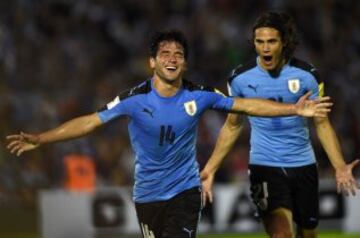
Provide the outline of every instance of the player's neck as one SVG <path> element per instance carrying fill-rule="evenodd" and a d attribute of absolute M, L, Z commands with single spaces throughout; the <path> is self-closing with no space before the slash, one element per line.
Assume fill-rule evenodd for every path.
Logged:
<path fill-rule="evenodd" d="M 276 65 L 276 67 L 270 70 L 267 70 L 264 66 L 261 61 L 259 63 L 261 68 L 262 68 L 267 71 L 270 75 L 274 77 L 278 77 L 280 74 L 280 73 L 284 66 L 288 61 L 287 59 L 283 58 L 282 58 L 280 62 Z"/>
<path fill-rule="evenodd" d="M 181 78 L 174 80 L 171 81 L 163 79 L 155 75 L 154 78 L 153 85 L 156 90 L 158 93 L 159 94 L 164 97 L 171 97 L 175 95 L 178 91 L 182 85 L 182 80 Z"/>

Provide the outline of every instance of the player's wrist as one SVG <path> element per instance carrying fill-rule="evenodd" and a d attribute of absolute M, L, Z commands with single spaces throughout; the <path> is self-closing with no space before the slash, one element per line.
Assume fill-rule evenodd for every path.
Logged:
<path fill-rule="evenodd" d="M 41 134 L 37 134 L 33 135 L 33 144 L 39 146 L 46 143 L 46 141 L 45 137 Z"/>
<path fill-rule="evenodd" d="M 296 115 L 301 116 L 302 114 L 301 108 L 296 104 L 291 104 L 290 107 L 290 113 Z"/>
<path fill-rule="evenodd" d="M 208 176 L 214 175 L 217 169 L 215 167 L 208 164 L 208 165 L 205 166 L 203 170 Z"/>

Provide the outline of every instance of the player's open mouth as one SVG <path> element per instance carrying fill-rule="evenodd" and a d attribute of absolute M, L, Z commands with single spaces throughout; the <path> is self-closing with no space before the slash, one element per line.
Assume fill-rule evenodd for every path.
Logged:
<path fill-rule="evenodd" d="M 273 57 L 271 56 L 263 56 L 264 61 L 268 64 L 272 62 L 271 61 Z"/>
<path fill-rule="evenodd" d="M 169 66 L 165 67 L 166 69 L 172 72 L 176 71 L 177 69 L 177 67 L 173 66 Z"/>

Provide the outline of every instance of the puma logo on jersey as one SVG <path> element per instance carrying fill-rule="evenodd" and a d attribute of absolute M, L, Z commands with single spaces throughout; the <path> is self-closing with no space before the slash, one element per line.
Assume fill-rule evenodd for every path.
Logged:
<path fill-rule="evenodd" d="M 184 227 L 183 226 L 183 231 L 187 232 L 189 236 L 189 238 L 193 237 L 192 236 L 192 232 L 193 234 L 194 230 L 190 230 Z"/>
<path fill-rule="evenodd" d="M 153 112 L 146 108 L 145 109 L 144 107 L 142 112 L 149 114 L 153 119 Z"/>
<path fill-rule="evenodd" d="M 249 84 L 248 87 L 253 90 L 254 90 L 255 93 L 257 93 L 257 89 L 259 85 L 254 85 L 256 86 Z"/>

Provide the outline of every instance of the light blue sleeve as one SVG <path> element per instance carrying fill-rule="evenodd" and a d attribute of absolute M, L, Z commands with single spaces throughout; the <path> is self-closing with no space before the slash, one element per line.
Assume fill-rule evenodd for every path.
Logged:
<path fill-rule="evenodd" d="M 307 74 L 305 78 L 306 92 L 311 91 L 312 91 L 312 93 L 310 97 L 311 100 L 315 99 L 319 97 L 319 86 L 318 82 L 315 77 L 311 74 Z"/>
<path fill-rule="evenodd" d="M 234 103 L 234 99 L 230 97 L 226 97 L 223 93 L 222 94 L 219 90 L 215 89 L 215 92 L 207 92 L 207 99 L 211 109 L 225 111 L 230 111 L 232 108 Z"/>
<path fill-rule="evenodd" d="M 241 89 L 242 85 L 240 83 L 240 79 L 238 75 L 237 77 L 236 77 L 232 80 L 231 84 L 228 84 L 228 91 L 230 96 L 237 97 L 243 97 L 243 94 Z"/>
<path fill-rule="evenodd" d="M 132 108 L 127 104 L 132 103 L 130 99 L 121 100 L 121 102 L 118 95 L 114 100 L 110 102 L 104 107 L 98 111 L 98 114 L 102 122 L 105 123 L 115 119 L 123 115 L 130 115 L 131 111 L 127 108 Z"/>

